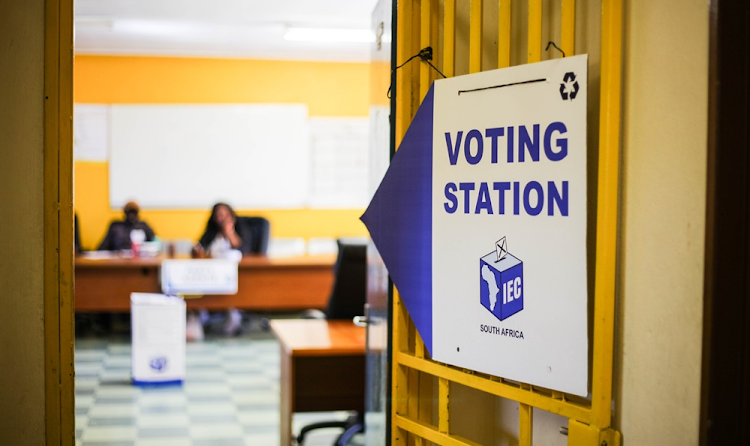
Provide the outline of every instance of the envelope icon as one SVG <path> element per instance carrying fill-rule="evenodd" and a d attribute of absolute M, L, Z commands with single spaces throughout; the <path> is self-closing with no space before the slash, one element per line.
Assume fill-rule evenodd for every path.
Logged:
<path fill-rule="evenodd" d="M 501 239 L 496 242 L 496 246 L 497 260 L 498 262 L 504 258 L 508 254 L 508 250 L 507 246 L 506 237 L 502 237 Z"/>

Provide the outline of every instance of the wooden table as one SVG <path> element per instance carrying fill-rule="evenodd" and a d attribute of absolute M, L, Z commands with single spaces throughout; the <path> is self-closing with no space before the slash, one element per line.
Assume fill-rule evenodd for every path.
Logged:
<path fill-rule="evenodd" d="M 281 320 L 271 320 L 271 329 L 279 340 L 281 351 L 280 408 L 280 446 L 290 446 L 292 438 L 292 415 L 296 412 L 353 410 L 364 412 L 365 398 L 365 328 L 356 326 L 350 321 L 302 320 Z"/>
<path fill-rule="evenodd" d="M 204 308 L 210 310 L 234 308 L 256 311 L 288 311 L 314 308 L 323 309 L 326 305 L 334 279 L 333 270 L 334 256 L 302 256 L 283 258 L 270 258 L 263 256 L 247 256 L 240 261 L 238 271 L 238 293 L 234 295 L 217 295 L 186 299 L 188 308 Z M 160 293 L 159 270 L 163 257 L 143 258 L 92 258 L 78 257 L 75 261 L 75 311 L 80 312 L 128 312 L 130 308 L 130 292 L 145 292 Z"/>

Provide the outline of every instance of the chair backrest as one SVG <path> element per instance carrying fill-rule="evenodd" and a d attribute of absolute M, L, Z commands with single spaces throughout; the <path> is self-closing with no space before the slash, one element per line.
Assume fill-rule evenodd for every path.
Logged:
<path fill-rule="evenodd" d="M 77 254 L 82 252 L 80 237 L 79 224 L 78 220 L 77 213 L 74 213 L 74 252 Z"/>
<path fill-rule="evenodd" d="M 256 254 L 266 254 L 267 252 L 268 244 L 270 236 L 270 223 L 266 218 L 260 217 L 238 217 L 251 232 L 252 236 L 251 241 L 252 246 L 251 253 Z"/>
<path fill-rule="evenodd" d="M 327 319 L 351 319 L 355 316 L 362 315 L 366 298 L 366 282 L 367 264 L 366 253 L 367 245 L 360 241 L 348 241 L 339 239 L 338 244 L 338 256 L 334 268 L 335 280 L 325 313 Z"/>

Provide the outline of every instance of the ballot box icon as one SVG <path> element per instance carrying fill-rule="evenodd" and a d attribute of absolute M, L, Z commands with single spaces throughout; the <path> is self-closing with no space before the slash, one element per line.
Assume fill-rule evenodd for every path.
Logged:
<path fill-rule="evenodd" d="M 506 237 L 503 237 L 495 243 L 497 257 L 496 260 L 499 261 L 503 259 L 508 253 Z"/>
<path fill-rule="evenodd" d="M 524 289 L 523 282 L 523 262 L 508 252 L 505 237 L 496 243 L 496 250 L 480 258 L 480 303 L 496 317 L 501 321 L 523 310 Z"/>

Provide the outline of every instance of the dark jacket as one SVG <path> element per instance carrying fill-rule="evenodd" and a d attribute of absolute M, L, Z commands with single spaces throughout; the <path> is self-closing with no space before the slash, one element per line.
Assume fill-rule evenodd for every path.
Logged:
<path fill-rule="evenodd" d="M 111 223 L 105 236 L 97 250 L 108 250 L 112 251 L 117 250 L 131 249 L 131 245 L 130 232 L 135 229 L 140 229 L 144 231 L 146 235 L 146 241 L 153 241 L 155 237 L 154 231 L 150 228 L 148 224 L 143 221 L 139 221 L 135 223 L 131 223 L 127 220 L 123 221 L 116 221 Z"/>

